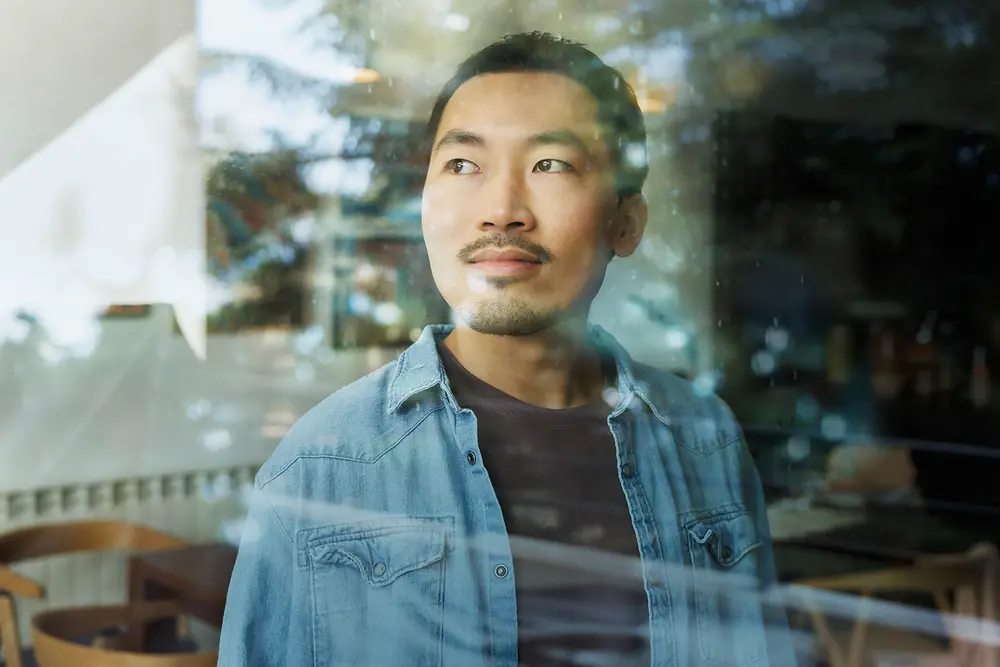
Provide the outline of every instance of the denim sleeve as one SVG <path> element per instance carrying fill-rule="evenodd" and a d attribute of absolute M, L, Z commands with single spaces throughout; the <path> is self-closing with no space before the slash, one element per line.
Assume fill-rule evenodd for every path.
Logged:
<path fill-rule="evenodd" d="M 291 633 L 294 576 L 296 569 L 294 542 L 281 524 L 265 490 L 255 485 L 249 505 L 249 512 L 241 538 L 235 566 L 229 587 L 219 646 L 219 667 L 275 667 L 295 664 L 289 648 L 294 642 Z"/>
<path fill-rule="evenodd" d="M 778 584 L 774 559 L 774 552 L 763 489 L 759 473 L 744 440 L 741 444 L 741 474 L 744 486 L 744 498 L 763 544 L 759 552 L 759 567 L 758 576 L 764 601 L 765 619 L 769 660 L 767 664 L 771 667 L 796 667 L 796 653 L 783 599 L 778 593 Z"/>

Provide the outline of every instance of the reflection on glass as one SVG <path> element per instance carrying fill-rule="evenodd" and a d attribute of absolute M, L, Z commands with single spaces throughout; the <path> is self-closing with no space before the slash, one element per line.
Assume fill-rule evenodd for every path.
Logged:
<path fill-rule="evenodd" d="M 449 310 L 434 285 L 423 243 L 418 239 L 384 237 L 369 239 L 338 239 L 334 253 L 339 260 L 334 294 L 333 334 L 332 339 L 334 347 L 404 347 L 413 342 L 413 333 L 429 323 L 447 321 Z"/>

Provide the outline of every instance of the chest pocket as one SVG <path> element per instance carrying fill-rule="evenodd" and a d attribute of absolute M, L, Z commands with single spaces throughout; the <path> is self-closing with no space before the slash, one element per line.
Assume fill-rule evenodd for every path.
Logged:
<path fill-rule="evenodd" d="M 698 643 L 702 658 L 709 663 L 726 667 L 744 667 L 760 660 L 766 656 L 766 637 L 758 575 L 757 551 L 762 545 L 751 517 L 744 507 L 729 506 L 717 514 L 699 517 L 684 524 L 693 571 L 693 582 Z"/>
<path fill-rule="evenodd" d="M 452 522 L 450 518 L 427 519 L 406 517 L 373 520 L 347 526 L 329 527 L 310 531 L 300 561 L 310 571 L 313 617 L 313 639 L 316 665 L 393 665 L 392 656 L 406 655 L 408 664 L 423 666 L 439 665 L 442 653 L 446 555 Z"/>

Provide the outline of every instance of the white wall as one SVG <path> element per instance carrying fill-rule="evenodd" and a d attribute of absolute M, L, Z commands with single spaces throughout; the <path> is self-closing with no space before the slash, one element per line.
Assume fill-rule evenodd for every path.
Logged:
<path fill-rule="evenodd" d="M 122 84 L 160 52 L 194 27 L 194 1 L 188 0 L 0 0 L 0 116 L 0 177 L 5 174 L 64 130 L 78 118 Z"/>
<path fill-rule="evenodd" d="M 5 380 L 0 390 L 0 492 L 201 469 L 214 469 L 262 462 L 294 419 L 339 387 L 386 363 L 393 355 L 390 351 L 317 353 L 285 334 L 211 335 L 206 361 L 197 360 L 183 339 L 174 332 L 171 308 L 162 305 L 146 320 L 105 320 L 98 348 L 88 357 L 48 363 L 41 335 L 34 334 L 22 343 L 0 345 L 0 374 Z"/>

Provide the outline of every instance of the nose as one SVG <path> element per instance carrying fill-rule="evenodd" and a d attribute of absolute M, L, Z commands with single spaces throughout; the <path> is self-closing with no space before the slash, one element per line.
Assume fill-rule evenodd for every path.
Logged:
<path fill-rule="evenodd" d="M 482 199 L 483 212 L 480 228 L 484 231 L 492 231 L 511 232 L 516 231 L 525 232 L 535 228 L 535 220 L 526 195 L 523 178 L 519 173 L 501 173 L 493 174 L 479 194 Z"/>

